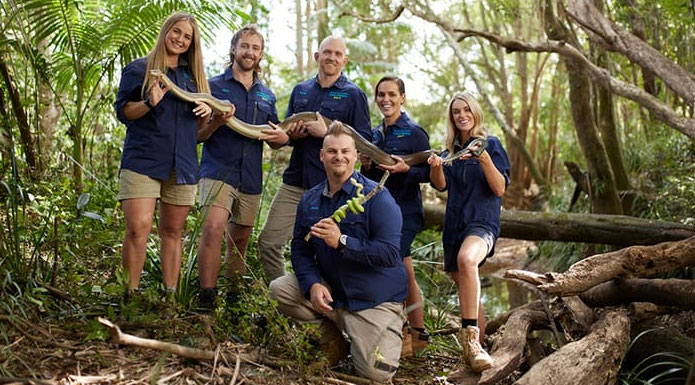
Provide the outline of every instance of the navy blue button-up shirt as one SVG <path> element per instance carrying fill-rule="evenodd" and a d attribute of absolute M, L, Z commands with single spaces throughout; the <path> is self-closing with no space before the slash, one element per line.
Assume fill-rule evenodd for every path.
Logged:
<path fill-rule="evenodd" d="M 408 117 L 403 111 L 401 115 L 393 125 L 385 127 L 383 122 L 373 130 L 372 142 L 387 153 L 395 155 L 402 156 L 430 149 L 429 138 L 426 132 L 418 125 Z M 399 173 L 391 174 L 385 185 L 389 190 L 400 207 L 403 216 L 414 214 L 424 216 L 420 188 L 419 184 L 429 182 L 429 165 L 424 162 L 417 165 L 413 165 L 407 173 Z M 369 170 L 363 170 L 364 175 L 375 181 L 379 181 L 384 172 L 373 163 Z"/>
<path fill-rule="evenodd" d="M 458 160 L 454 161 L 452 165 L 443 167 L 448 193 L 443 232 L 443 245 L 457 245 L 466 229 L 475 226 L 480 226 L 490 231 L 497 238 L 500 232 L 500 220 L 501 198 L 496 196 L 490 188 L 478 159 L 471 158 L 464 161 Z M 507 154 L 498 138 L 491 136 L 487 136 L 487 150 L 495 166 L 505 179 L 505 185 L 509 184 L 510 166 Z M 474 138 L 470 138 L 463 146 L 455 146 L 455 151 L 458 151 L 466 146 Z M 445 157 L 449 152 L 445 151 L 441 157 Z"/>
<path fill-rule="evenodd" d="M 260 194 L 262 190 L 262 163 L 263 141 L 248 138 L 239 134 L 226 126 L 221 126 L 204 143 L 202 152 L 200 176 L 222 181 L 247 194 Z M 234 78 L 231 66 L 225 72 L 212 78 L 209 82 L 212 95 L 221 100 L 227 100 L 235 105 L 235 116 L 242 121 L 251 124 L 265 124 L 269 121 L 278 123 L 275 95 L 256 78 L 250 90 L 246 90 L 245 86 Z"/>
<path fill-rule="evenodd" d="M 399 253 L 400 238 L 402 222 L 399 208 L 386 188 L 364 203 L 365 212 L 358 215 L 351 212 L 339 223 L 340 231 L 348 236 L 347 245 L 342 252 L 328 246 L 323 240 L 313 237 L 308 242 L 303 239 L 310 231 L 310 227 L 321 219 L 331 215 L 350 198 L 355 197 L 356 189 L 348 180 L 331 198 L 328 193 L 328 182 L 324 180 L 303 195 L 298 206 L 293 239 L 291 245 L 292 252 L 291 261 L 302 292 L 308 297 L 311 286 L 324 280 L 331 286 L 332 308 L 345 308 L 349 311 L 357 311 L 372 307 L 384 302 L 404 302 L 407 291 L 407 277 Z M 367 195 L 377 184 L 356 172 L 351 176 L 364 185 L 362 193 Z"/>
<path fill-rule="evenodd" d="M 127 126 L 121 161 L 121 168 L 131 170 L 159 180 L 168 180 L 175 167 L 177 184 L 196 184 L 198 180 L 198 163 L 196 147 L 197 141 L 197 118 L 193 112 L 195 104 L 183 101 L 170 92 L 166 93 L 161 101 L 143 117 L 133 121 L 127 120 L 123 114 L 123 109 L 128 102 L 137 102 L 142 100 L 141 91 L 146 69 L 146 58 L 140 58 L 130 63 L 123 69 L 116 101 L 114 105 L 118 119 Z M 197 92 L 195 81 L 189 72 L 187 64 L 182 62 L 176 69 L 168 69 L 167 76 L 179 87 L 190 92 Z"/>
<path fill-rule="evenodd" d="M 358 87 L 347 79 L 346 75 L 342 74 L 334 84 L 326 88 L 321 87 L 316 77 L 298 84 L 291 93 L 287 111 L 287 117 L 300 112 L 318 112 L 322 115 L 332 120 L 338 120 L 351 126 L 367 139 L 371 140 L 370 120 L 367 99 L 365 93 Z M 292 143 L 294 147 L 291 156 L 289 164 L 283 175 L 283 183 L 307 189 L 312 187 L 326 178 L 324 167 L 320 161 L 319 154 L 322 147 L 323 139 L 309 136 Z"/>

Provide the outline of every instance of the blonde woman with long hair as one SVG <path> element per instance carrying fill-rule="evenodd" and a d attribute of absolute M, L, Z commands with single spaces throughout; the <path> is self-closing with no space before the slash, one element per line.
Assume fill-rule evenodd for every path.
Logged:
<path fill-rule="evenodd" d="M 476 373 L 492 367 L 492 360 L 480 343 L 480 331 L 478 321 L 480 314 L 480 283 L 478 269 L 494 252 L 494 246 L 500 231 L 501 198 L 508 186 L 510 169 L 508 157 L 500 141 L 486 132 L 482 108 L 475 98 L 469 93 L 459 93 L 452 98 L 447 108 L 448 124 L 446 143 L 447 150 L 441 156 L 432 155 L 428 160 L 432 185 L 440 191 L 448 190 L 448 195 L 443 232 L 445 270 L 450 272 L 457 285 L 462 325 L 459 336 L 463 349 L 463 358 Z M 450 166 L 443 167 L 442 158 L 466 147 L 476 137 L 486 138 L 487 147 L 478 157 L 468 152 Z"/>
<path fill-rule="evenodd" d="M 199 28 L 193 16 L 184 12 L 175 12 L 162 24 L 156 44 L 146 57 L 134 60 L 123 69 L 115 106 L 118 119 L 127 126 L 119 174 L 120 188 L 118 198 L 121 203 L 126 223 L 126 232 L 123 244 L 123 265 L 129 275 L 128 294 L 138 289 L 146 255 L 146 242 L 151 229 L 156 204 L 159 199 L 159 233 L 161 240 L 161 257 L 163 280 L 167 297 L 171 298 L 176 289 L 181 265 L 182 232 L 187 214 L 194 203 L 195 187 L 198 181 L 197 132 L 206 125 L 212 110 L 204 103 L 190 103 L 178 99 L 148 71 L 156 69 L 167 75 L 178 87 L 191 92 L 210 93 L 203 65 Z"/>

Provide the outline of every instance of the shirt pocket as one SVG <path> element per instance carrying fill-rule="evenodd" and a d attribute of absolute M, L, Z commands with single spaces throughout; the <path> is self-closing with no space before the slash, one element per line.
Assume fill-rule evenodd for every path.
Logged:
<path fill-rule="evenodd" d="M 268 102 L 264 101 L 258 101 L 257 104 L 257 113 L 256 118 L 254 124 L 265 124 L 269 121 L 270 117 L 273 113 L 273 108 Z"/>
<path fill-rule="evenodd" d="M 355 214 L 348 211 L 346 218 L 341 221 L 339 226 L 342 233 L 347 235 L 350 237 L 355 237 L 358 239 L 369 239 L 369 234 L 367 230 L 367 219 L 365 214 Z"/>
<path fill-rule="evenodd" d="M 348 120 L 348 99 L 342 99 L 338 100 L 330 99 L 322 101 L 321 106 L 320 113 L 324 116 L 328 117 L 332 120 L 338 120 L 342 122 L 342 123 L 351 124 Z"/>
<path fill-rule="evenodd" d="M 309 101 L 307 98 L 296 98 L 293 102 L 293 112 L 295 113 L 308 111 L 308 107 Z"/>

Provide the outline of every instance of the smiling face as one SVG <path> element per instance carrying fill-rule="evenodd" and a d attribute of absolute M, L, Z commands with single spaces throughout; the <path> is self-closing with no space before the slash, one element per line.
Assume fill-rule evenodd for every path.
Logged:
<path fill-rule="evenodd" d="M 472 129 L 475 127 L 476 123 L 475 118 L 468 103 L 460 99 L 456 99 L 452 104 L 450 113 L 456 129 L 462 136 L 462 139 L 466 140 L 471 134 Z"/>
<path fill-rule="evenodd" d="M 328 37 L 320 44 L 319 51 L 314 54 L 314 57 L 318 64 L 320 73 L 324 76 L 330 77 L 339 75 L 347 63 L 348 59 L 346 55 L 346 47 L 343 39 L 335 37 Z"/>
<path fill-rule="evenodd" d="M 405 101 L 405 93 L 401 93 L 398 84 L 394 81 L 383 81 L 377 87 L 375 100 L 387 123 L 391 124 L 395 122 L 401 114 L 401 107 Z"/>
<path fill-rule="evenodd" d="M 345 178 L 353 173 L 355 164 L 357 160 L 357 153 L 354 140 L 350 135 L 329 135 L 324 138 L 323 147 L 320 153 L 320 158 L 329 177 L 336 179 L 341 179 Z"/>
<path fill-rule="evenodd" d="M 193 39 L 194 28 L 190 22 L 186 20 L 180 20 L 173 25 L 166 34 L 165 40 L 165 44 L 168 55 L 173 56 L 178 56 L 187 52 Z"/>
<path fill-rule="evenodd" d="M 263 54 L 263 41 L 259 35 L 250 33 L 244 33 L 239 39 L 234 47 L 232 47 L 232 53 L 234 56 L 234 64 L 236 65 L 244 71 L 253 71 L 258 66 Z"/>

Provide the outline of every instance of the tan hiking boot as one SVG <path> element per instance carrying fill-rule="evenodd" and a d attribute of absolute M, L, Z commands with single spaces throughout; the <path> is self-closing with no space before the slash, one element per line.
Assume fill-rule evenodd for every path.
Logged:
<path fill-rule="evenodd" d="M 410 327 L 406 325 L 402 330 L 402 345 L 400 358 L 404 358 L 411 357 L 413 354 L 413 344 L 412 331 Z"/>
<path fill-rule="evenodd" d="M 464 361 L 469 364 L 472 370 L 477 373 L 481 372 L 492 367 L 493 363 L 492 359 L 479 343 L 479 328 L 472 326 L 468 326 L 468 327 L 459 331 L 459 340 L 462 346 L 462 352 Z"/>

